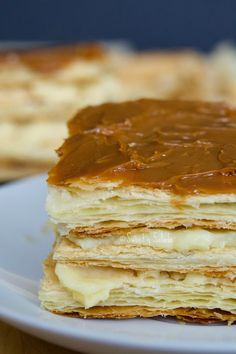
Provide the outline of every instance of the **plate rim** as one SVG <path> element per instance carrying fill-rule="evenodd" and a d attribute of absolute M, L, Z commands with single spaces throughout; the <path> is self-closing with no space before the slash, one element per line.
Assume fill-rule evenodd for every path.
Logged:
<path fill-rule="evenodd" d="M 33 316 L 16 314 L 12 311 L 6 310 L 0 305 L 0 317 L 8 323 L 15 324 L 18 329 L 20 325 L 24 325 L 26 327 L 30 327 L 37 331 L 47 332 L 49 334 L 59 335 L 65 338 L 70 339 L 87 342 L 94 344 L 115 346 L 121 349 L 131 349 L 148 350 L 149 352 L 158 350 L 164 352 L 179 353 L 179 352 L 188 354 L 204 352 L 217 354 L 219 353 L 232 354 L 236 352 L 236 343 L 218 343 L 214 346 L 209 342 L 203 343 L 199 340 L 189 342 L 185 342 L 176 340 L 169 342 L 163 339 L 151 344 L 141 342 L 136 339 L 127 339 L 120 341 L 120 337 L 114 334 L 110 334 L 108 339 L 105 334 L 88 333 L 88 330 L 68 328 L 66 325 L 60 326 L 54 325 L 53 322 L 44 324 L 42 320 L 36 320 Z M 79 319 L 85 321 L 87 319 Z M 61 316 L 59 315 L 53 314 L 56 316 Z M 49 312 L 48 311 L 41 309 L 44 311 Z"/>

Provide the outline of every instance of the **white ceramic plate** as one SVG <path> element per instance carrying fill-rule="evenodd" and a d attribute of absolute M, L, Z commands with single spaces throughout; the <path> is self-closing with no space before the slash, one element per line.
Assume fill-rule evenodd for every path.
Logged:
<path fill-rule="evenodd" d="M 23 330 L 48 341 L 73 349 L 89 353 L 103 354 L 108 353 L 146 353 L 215 353 L 236 353 L 236 326 L 212 325 L 207 326 L 180 324 L 178 322 L 161 319 L 111 320 L 85 320 L 54 315 L 41 309 L 37 296 L 39 282 L 42 274 L 41 263 L 49 252 L 53 239 L 53 235 L 45 230 L 47 216 L 44 210 L 46 191 L 45 177 L 36 177 L 0 187 L 0 218 L 1 222 L 0 245 L 0 316 L 7 322 Z"/>

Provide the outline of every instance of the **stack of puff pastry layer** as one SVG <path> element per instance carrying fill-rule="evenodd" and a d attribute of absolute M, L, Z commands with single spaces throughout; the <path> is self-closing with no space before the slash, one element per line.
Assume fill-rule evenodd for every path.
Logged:
<path fill-rule="evenodd" d="M 121 103 L 111 103 L 86 108 L 77 114 L 69 123 L 70 136 L 58 151 L 59 161 L 49 172 L 47 206 L 50 219 L 55 225 L 56 240 L 53 249 L 44 266 L 45 275 L 41 284 L 40 297 L 43 307 L 55 313 L 82 317 L 117 318 L 171 316 L 190 321 L 204 322 L 225 321 L 232 322 L 236 320 L 236 131 L 236 110 L 224 104 L 180 101 L 166 101 L 151 99 L 143 99 Z"/>

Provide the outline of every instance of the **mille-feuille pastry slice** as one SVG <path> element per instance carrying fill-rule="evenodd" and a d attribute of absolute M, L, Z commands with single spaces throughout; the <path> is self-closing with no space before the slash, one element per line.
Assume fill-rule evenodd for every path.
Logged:
<path fill-rule="evenodd" d="M 188 50 L 168 50 L 164 51 L 149 51 L 134 53 L 126 58 L 122 64 L 117 67 L 117 74 L 120 80 L 127 98 L 146 98 L 173 99 L 180 99 L 209 100 L 214 99 L 215 90 L 212 87 L 208 69 L 207 57 L 199 53 Z"/>
<path fill-rule="evenodd" d="M 214 101 L 224 101 L 235 105 L 236 99 L 236 83 L 235 74 L 236 52 L 235 47 L 221 42 L 212 52 L 207 55 L 191 50 L 183 50 L 149 51 L 134 53 L 126 58 L 117 68 L 117 72 L 125 93 L 126 99 L 141 98 L 180 99 Z"/>
<path fill-rule="evenodd" d="M 59 151 L 60 161 L 49 173 L 49 187 L 47 205 L 50 218 L 56 225 L 56 231 L 59 235 L 51 255 L 45 264 L 45 277 L 42 283 L 40 295 L 43 306 L 53 312 L 85 317 L 124 317 L 170 315 L 195 321 L 236 320 L 236 301 L 235 290 L 236 282 L 235 263 L 233 259 L 234 243 L 236 186 L 235 163 L 235 134 L 236 111 L 226 105 L 195 102 L 141 100 L 119 104 L 108 104 L 84 109 L 69 124 L 70 136 Z M 146 247 L 153 248 L 145 267 L 141 261 Z M 201 246 L 203 267 L 197 260 Z M 228 261 L 225 256 L 228 248 L 232 253 Z M 160 259 L 161 250 L 165 253 L 166 261 Z M 106 264 L 95 262 L 104 256 Z M 212 263 L 210 256 L 216 254 Z M 115 254 L 118 245 L 120 254 Z M 220 252 L 225 255 L 220 261 Z M 164 239 L 161 245 L 161 231 Z M 171 241 L 167 247 L 168 236 Z M 179 260 L 182 256 L 182 267 Z"/>
<path fill-rule="evenodd" d="M 112 95 L 117 94 L 116 84 L 111 77 L 110 72 L 113 66 L 113 56 L 116 57 L 116 53 L 111 52 L 101 44 L 97 43 L 79 44 L 47 47 L 43 48 L 0 52 L 0 102 L 1 108 L 0 117 L 0 121 L 15 121 L 20 122 L 53 120 L 60 121 L 58 120 L 66 121 L 75 112 L 80 108 L 89 104 L 97 104 L 103 102 L 104 90 L 107 99 L 112 99 Z"/>

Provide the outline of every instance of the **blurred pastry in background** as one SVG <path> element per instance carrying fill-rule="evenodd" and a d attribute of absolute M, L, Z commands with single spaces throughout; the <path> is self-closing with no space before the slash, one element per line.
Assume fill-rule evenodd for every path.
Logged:
<path fill-rule="evenodd" d="M 236 50 L 234 46 L 227 43 L 223 43 L 218 45 L 212 53 L 206 58 L 209 78 L 209 81 L 211 81 L 211 89 L 214 90 L 214 100 L 219 100 L 226 101 L 232 104 L 236 104 Z"/>
<path fill-rule="evenodd" d="M 207 69 L 204 57 L 197 53 L 192 51 L 158 51 L 138 53 L 129 56 L 123 64 L 118 69 L 118 75 L 127 96 L 137 98 L 141 97 L 166 98 L 202 99 L 203 97 L 208 96 L 208 89 L 205 77 Z"/>
<path fill-rule="evenodd" d="M 228 44 L 220 44 L 208 55 L 191 50 L 177 50 L 155 51 L 137 53 L 127 56 L 125 61 L 117 68 L 119 79 L 123 88 L 123 94 L 128 98 L 137 98 L 144 97 L 170 99 L 183 99 L 194 100 L 217 101 L 225 101 L 232 104 L 236 103 L 236 51 L 234 47 Z"/>
<path fill-rule="evenodd" d="M 106 102 L 121 101 L 140 98 L 185 99 L 190 100 L 225 101 L 232 104 L 236 101 L 236 52 L 233 46 L 223 45 L 218 47 L 210 54 L 206 55 L 190 50 L 154 51 L 140 53 L 128 50 L 117 50 L 115 46 L 111 47 L 95 43 L 34 49 L 14 52 L 1 52 L 0 57 L 0 181 L 8 180 L 32 174 L 46 171 L 56 160 L 55 150 L 67 135 L 65 122 L 70 118 L 80 109 L 88 105 L 95 105 Z"/>

